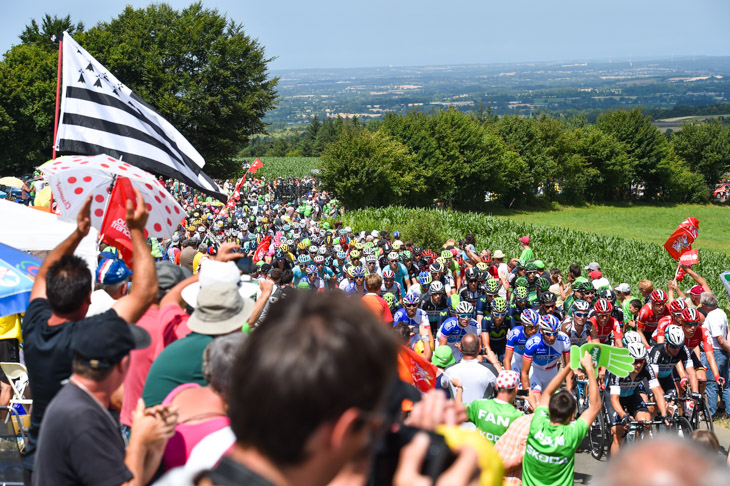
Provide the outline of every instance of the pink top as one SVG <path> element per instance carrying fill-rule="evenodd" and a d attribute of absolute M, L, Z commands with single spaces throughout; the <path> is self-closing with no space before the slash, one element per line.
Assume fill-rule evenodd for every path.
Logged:
<path fill-rule="evenodd" d="M 143 316 L 137 321 L 137 325 L 149 333 L 152 342 L 147 348 L 131 351 L 129 369 L 125 378 L 123 400 L 120 418 L 121 423 L 128 426 L 132 426 L 132 413 L 136 407 L 138 399 L 142 396 L 144 386 L 148 373 L 153 361 L 162 349 L 161 343 L 162 337 L 159 318 L 161 313 L 157 307 L 149 307 Z"/>
<path fill-rule="evenodd" d="M 230 419 L 226 416 L 215 416 L 203 421 L 191 424 L 180 423 L 176 426 L 174 435 L 169 440 L 166 447 L 163 458 L 164 469 L 169 470 L 176 467 L 185 465 L 192 450 L 203 438 L 210 434 L 230 425 Z M 202 388 L 198 383 L 186 383 L 178 386 L 172 390 L 162 402 L 163 405 L 171 404 L 176 395 L 185 389 Z"/>

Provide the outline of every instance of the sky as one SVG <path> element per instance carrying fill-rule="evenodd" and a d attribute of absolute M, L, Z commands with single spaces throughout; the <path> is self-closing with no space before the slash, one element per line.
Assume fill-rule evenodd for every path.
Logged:
<path fill-rule="evenodd" d="M 329 68 L 537 62 L 541 61 L 666 58 L 673 56 L 730 56 L 730 30 L 726 27 L 730 14 L 730 0 L 455 0 L 445 1 L 419 0 L 204 0 L 204 6 L 218 10 L 244 26 L 246 33 L 259 41 L 268 56 L 277 58 L 269 65 L 272 70 Z M 73 21 L 83 21 L 88 29 L 100 21 L 111 21 L 128 4 L 138 8 L 148 5 L 151 1 L 81 0 L 0 0 L 0 54 L 19 42 L 19 35 L 32 18 L 41 19 L 45 13 L 63 16 L 70 14 Z M 168 0 L 174 8 L 184 8 L 193 1 Z"/>

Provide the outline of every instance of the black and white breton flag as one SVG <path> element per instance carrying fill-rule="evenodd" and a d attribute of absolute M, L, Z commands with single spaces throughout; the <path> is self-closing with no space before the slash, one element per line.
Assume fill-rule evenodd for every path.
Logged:
<path fill-rule="evenodd" d="M 55 143 L 57 151 L 89 155 L 106 154 L 153 173 L 180 180 L 212 196 L 225 201 L 226 197 L 214 181 L 201 170 L 206 162 L 193 146 L 165 119 L 121 82 L 76 42 L 68 33 L 64 31 L 62 56 L 63 66 L 63 88 L 60 119 Z"/>

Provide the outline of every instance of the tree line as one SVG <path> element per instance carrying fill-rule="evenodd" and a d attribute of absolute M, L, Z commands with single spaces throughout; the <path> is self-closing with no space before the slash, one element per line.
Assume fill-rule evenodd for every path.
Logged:
<path fill-rule="evenodd" d="M 569 204 L 641 201 L 652 202 L 708 202 L 715 185 L 730 169 L 730 127 L 717 122 L 689 123 L 668 138 L 662 134 L 640 108 L 603 112 L 592 125 L 582 115 L 562 120 L 545 115 L 525 118 L 516 116 L 498 117 L 490 113 L 470 114 L 450 109 L 427 114 L 414 111 L 404 114 L 389 114 L 382 120 L 366 124 L 342 123 L 339 136 L 321 149 L 322 187 L 335 193 L 348 208 L 379 207 L 394 204 L 415 207 L 430 207 L 437 197 L 443 204 L 462 210 L 482 210 L 489 202 L 511 207 L 532 205 L 539 201 L 559 202 Z"/>

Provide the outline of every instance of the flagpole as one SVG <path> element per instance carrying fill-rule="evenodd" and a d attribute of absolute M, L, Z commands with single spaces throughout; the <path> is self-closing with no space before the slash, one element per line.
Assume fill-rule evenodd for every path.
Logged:
<path fill-rule="evenodd" d="M 58 56 L 57 79 L 56 100 L 55 104 L 54 123 L 54 134 L 52 144 L 52 158 L 55 159 L 56 157 L 56 141 L 58 128 L 59 118 L 59 105 L 61 86 L 62 64 L 62 52 L 63 42 L 62 37 L 59 40 L 59 52 Z"/>
<path fill-rule="evenodd" d="M 109 195 L 105 203 L 104 212 L 104 216 L 101 225 L 102 231 L 105 227 L 105 223 L 108 216 L 108 210 L 112 195 L 115 185 L 117 176 L 118 175 L 114 174 L 108 189 Z M 105 234 L 100 230 L 96 246 L 96 251 L 98 255 L 100 249 L 100 245 Z"/>

